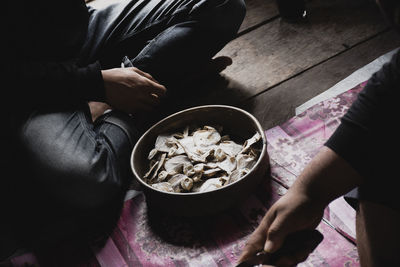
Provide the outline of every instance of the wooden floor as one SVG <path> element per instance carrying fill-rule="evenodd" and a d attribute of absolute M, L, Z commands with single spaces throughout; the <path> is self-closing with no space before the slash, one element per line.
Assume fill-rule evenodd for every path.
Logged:
<path fill-rule="evenodd" d="M 387 24 L 375 3 L 365 0 L 307 0 L 309 22 L 301 24 L 293 24 L 283 21 L 280 17 L 274 0 L 245 0 L 247 5 L 247 14 L 236 39 L 227 45 L 218 55 L 230 56 L 233 60 L 233 64 L 222 73 L 228 83 L 226 88 L 213 90 L 211 94 L 204 97 L 202 104 L 229 104 L 241 107 L 251 112 L 257 117 L 264 128 L 268 129 L 285 121 L 295 114 L 295 108 L 310 99 L 333 86 L 356 70 L 369 63 L 378 57 L 400 45 L 400 38 Z"/>

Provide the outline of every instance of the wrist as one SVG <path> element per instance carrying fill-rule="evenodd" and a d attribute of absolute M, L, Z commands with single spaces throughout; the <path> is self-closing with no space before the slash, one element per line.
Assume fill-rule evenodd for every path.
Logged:
<path fill-rule="evenodd" d="M 293 186 L 298 193 L 306 195 L 311 199 L 324 205 L 328 205 L 332 201 L 337 198 L 346 193 L 361 183 L 362 180 L 355 170 L 346 162 L 332 150 L 324 146 L 320 151 L 306 167 L 298 178 Z"/>
<path fill-rule="evenodd" d="M 300 183 L 296 183 L 288 190 L 287 194 L 291 195 L 296 196 L 297 200 L 301 202 L 305 205 L 311 207 L 311 205 L 313 210 L 318 210 L 323 211 L 328 204 L 330 203 L 331 199 L 332 198 L 327 197 L 326 194 L 320 194 L 320 191 L 315 191 L 313 187 L 311 186 L 304 186 L 304 185 Z"/>

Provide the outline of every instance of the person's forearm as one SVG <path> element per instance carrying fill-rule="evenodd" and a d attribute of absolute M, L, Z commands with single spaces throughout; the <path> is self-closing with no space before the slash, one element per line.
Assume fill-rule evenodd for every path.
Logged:
<path fill-rule="evenodd" d="M 22 105 L 42 105 L 48 103 L 55 103 L 59 104 L 86 101 L 100 101 L 104 99 L 104 86 L 100 68 L 100 64 L 96 63 L 83 67 L 79 67 L 73 62 L 49 62 L 19 61 L 17 60 L 8 64 L 7 74 L 5 78 L 10 86 L 10 90 L 6 92 L 5 97 L 11 102 L 19 101 Z"/>
<path fill-rule="evenodd" d="M 322 202 L 326 205 L 333 200 L 346 193 L 363 182 L 362 177 L 344 160 L 328 147 L 324 146 L 320 151 L 305 168 L 290 189 L 300 192 L 307 195 L 311 198 Z"/>

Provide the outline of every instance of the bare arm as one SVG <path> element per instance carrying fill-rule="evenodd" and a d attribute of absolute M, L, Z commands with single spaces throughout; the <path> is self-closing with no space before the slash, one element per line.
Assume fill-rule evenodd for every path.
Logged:
<path fill-rule="evenodd" d="M 318 154 L 308 165 L 294 183 L 285 195 L 276 202 L 268 211 L 257 228 L 250 237 L 245 247 L 239 260 L 241 262 L 260 251 L 274 252 L 280 248 L 287 235 L 305 229 L 313 229 L 318 225 L 322 218 L 325 207 L 333 200 L 349 191 L 362 183 L 362 179 L 357 172 L 333 151 L 327 147 L 323 147 Z M 305 251 L 298 254 L 289 259 L 280 259 L 285 263 L 289 263 L 294 264 L 305 260 L 308 255 L 312 251 Z"/>

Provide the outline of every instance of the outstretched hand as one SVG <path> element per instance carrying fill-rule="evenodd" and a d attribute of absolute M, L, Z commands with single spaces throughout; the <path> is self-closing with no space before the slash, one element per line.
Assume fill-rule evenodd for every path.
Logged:
<path fill-rule="evenodd" d="M 114 108 L 121 110 L 128 113 L 134 113 L 138 111 L 149 111 L 155 108 L 160 103 L 160 99 L 166 95 L 166 88 L 155 80 L 151 75 L 140 70 L 134 67 L 130 67 L 128 68 L 118 68 L 103 70 L 102 72 L 105 88 L 106 98 L 106 102 Z"/>
<path fill-rule="evenodd" d="M 288 236 L 303 230 L 308 230 L 315 229 L 322 219 L 323 213 L 325 208 L 331 201 L 363 183 L 363 178 L 343 159 L 332 150 L 324 146 L 307 166 L 289 189 L 286 194 L 279 199 L 268 211 L 257 228 L 250 237 L 238 262 L 242 262 L 263 250 L 270 253 L 274 253 L 281 248 L 283 243 Z M 303 249 L 290 254 L 290 257 L 280 257 L 276 262 L 278 266 L 292 266 L 306 259 L 308 255 L 313 249 Z"/>
<path fill-rule="evenodd" d="M 282 246 L 287 237 L 300 231 L 314 229 L 318 225 L 322 218 L 324 206 L 312 201 L 305 195 L 298 192 L 289 190 L 286 194 L 273 205 L 266 214 L 257 228 L 250 237 L 240 257 L 239 262 L 242 262 L 251 258 L 259 252 L 264 251 L 272 254 L 278 251 Z M 292 253 L 282 255 L 275 260 L 274 266 L 293 266 L 305 260 L 315 247 L 311 246 L 300 246 Z"/>

